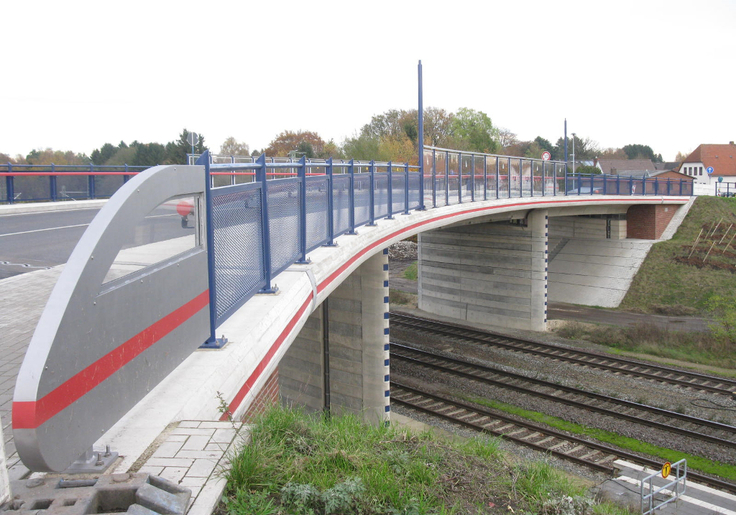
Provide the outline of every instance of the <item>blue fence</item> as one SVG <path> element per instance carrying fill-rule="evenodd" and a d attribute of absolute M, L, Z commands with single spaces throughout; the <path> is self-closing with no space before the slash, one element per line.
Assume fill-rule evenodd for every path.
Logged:
<path fill-rule="evenodd" d="M 211 323 L 213 330 L 254 294 L 274 291 L 270 280 L 293 263 L 305 262 L 309 252 L 322 245 L 331 245 L 337 236 L 354 232 L 357 227 L 415 209 L 494 199 L 565 195 L 692 195 L 692 182 L 687 180 L 642 179 L 616 176 L 566 174 L 566 163 L 514 157 L 471 153 L 425 146 L 422 174 L 420 167 L 393 163 L 326 160 L 247 158 L 238 163 L 233 158 L 222 160 L 204 153 L 197 163 L 204 165 L 209 177 L 208 201 L 210 264 Z"/>
<path fill-rule="evenodd" d="M 149 167 L 143 166 L 131 166 L 63 165 L 20 165 L 8 163 L 0 166 L 0 203 L 37 202 L 93 199 L 98 198 L 109 198 L 132 176 Z"/>

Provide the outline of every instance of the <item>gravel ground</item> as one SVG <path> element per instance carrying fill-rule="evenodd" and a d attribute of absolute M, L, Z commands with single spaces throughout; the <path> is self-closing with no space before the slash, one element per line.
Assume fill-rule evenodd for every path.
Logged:
<path fill-rule="evenodd" d="M 736 402 L 723 397 L 614 374 L 604 371 L 530 356 L 524 354 L 427 336 L 416 332 L 403 330 L 397 326 L 391 330 L 392 342 L 409 342 L 413 345 L 460 356 L 464 359 L 528 376 L 577 388 L 586 388 L 598 393 L 736 426 Z M 504 389 L 455 379 L 443 376 L 442 381 L 436 373 L 400 364 L 398 360 L 392 363 L 392 376 L 409 384 L 430 384 L 443 394 L 475 395 L 493 399 L 530 410 L 541 412 L 583 425 L 606 430 L 660 446 L 679 450 L 725 463 L 736 463 L 736 451 L 697 441 L 672 433 L 652 429 L 639 425 Z M 407 291 L 396 283 L 403 269 L 416 259 L 408 242 L 402 242 L 397 249 L 389 248 L 391 283 L 392 287 Z M 564 345 L 601 350 L 599 346 L 583 342 L 570 342 L 551 334 L 502 330 L 504 334 Z M 597 481 L 600 477 L 576 466 L 565 463 L 555 463 L 566 470 Z M 523 456 L 534 455 L 534 451 L 519 448 L 515 444 L 505 443 Z M 454 432 L 459 432 L 453 424 L 442 422 L 431 422 Z M 427 416 L 413 413 L 404 414 L 426 422 Z M 401 307 L 396 309 L 422 315 L 420 311 Z M 427 314 L 423 315 L 431 318 L 442 318 Z M 401 408 L 396 406 L 396 412 L 402 413 Z M 414 286 L 416 292 L 416 282 L 410 281 Z"/>

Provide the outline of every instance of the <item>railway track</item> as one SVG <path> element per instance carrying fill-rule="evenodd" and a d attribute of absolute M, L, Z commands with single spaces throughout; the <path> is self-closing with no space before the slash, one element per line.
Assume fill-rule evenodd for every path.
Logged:
<path fill-rule="evenodd" d="M 559 361 L 577 364 L 583 366 L 607 370 L 617 374 L 625 375 L 696 390 L 736 398 L 736 381 L 729 379 L 648 363 L 576 349 L 500 335 L 468 327 L 431 320 L 401 313 L 391 312 L 390 319 L 391 324 L 426 333 L 448 337 L 460 340 L 533 355 Z"/>
<path fill-rule="evenodd" d="M 571 406 L 580 409 L 592 411 L 618 419 L 622 419 L 656 429 L 686 436 L 690 438 L 726 447 L 736 448 L 736 427 L 716 422 L 616 398 L 521 375 L 485 365 L 474 363 L 397 343 L 391 343 L 391 357 L 393 361 L 403 361 L 415 366 L 420 366 L 444 373 L 496 387 L 513 390 L 528 395 Z"/>
<path fill-rule="evenodd" d="M 603 472 L 614 474 L 613 461 L 621 459 L 656 469 L 660 468 L 662 463 L 651 459 L 562 433 L 540 425 L 514 419 L 465 402 L 455 400 L 408 386 L 392 378 L 391 391 L 391 402 L 412 410 L 428 414 L 474 430 L 510 440 L 518 444 Z M 689 470 L 687 475 L 690 479 L 724 491 L 736 493 L 736 484 Z"/>

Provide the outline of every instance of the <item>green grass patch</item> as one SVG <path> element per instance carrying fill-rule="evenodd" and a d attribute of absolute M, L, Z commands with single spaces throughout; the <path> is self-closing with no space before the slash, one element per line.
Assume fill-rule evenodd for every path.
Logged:
<path fill-rule="evenodd" d="M 638 440 L 599 429 L 585 426 L 545 414 L 524 409 L 484 398 L 470 397 L 469 401 L 508 413 L 558 429 L 577 434 L 589 436 L 599 441 L 637 452 L 643 453 L 660 458 L 664 461 L 674 462 L 684 458 L 688 460 L 688 468 L 717 475 L 730 480 L 736 480 L 736 467 L 704 458 L 657 446 Z"/>
<path fill-rule="evenodd" d="M 418 266 L 416 261 L 415 261 L 406 268 L 404 272 L 404 278 L 415 281 L 418 279 Z"/>
<path fill-rule="evenodd" d="M 621 305 L 625 309 L 632 309 L 647 312 L 656 312 L 656 306 L 681 306 L 707 315 L 707 301 L 715 295 L 733 299 L 736 294 L 736 273 L 732 270 L 736 262 L 736 239 L 731 240 L 736 230 L 736 199 L 700 196 L 696 200 L 672 239 L 655 244 L 642 265 Z"/>
<path fill-rule="evenodd" d="M 709 332 L 687 332 L 673 331 L 651 324 L 641 324 L 631 327 L 570 323 L 554 331 L 564 338 L 586 340 L 621 351 L 652 355 L 669 359 L 701 364 L 728 369 L 736 369 L 736 343 L 727 338 L 721 338 Z"/>
<path fill-rule="evenodd" d="M 528 513 L 564 513 L 556 510 L 561 506 L 590 507 L 593 503 L 580 488 L 545 462 L 510 465 L 498 449 L 498 440 L 484 437 L 454 442 L 429 433 L 416 433 L 394 426 L 367 426 L 352 416 L 326 418 L 275 407 L 257 420 L 251 431 L 251 443 L 232 458 L 226 491 L 218 512 L 235 515 L 258 514 L 422 514 L 464 514 L 505 512 Z M 598 506 L 596 513 L 616 513 Z"/>

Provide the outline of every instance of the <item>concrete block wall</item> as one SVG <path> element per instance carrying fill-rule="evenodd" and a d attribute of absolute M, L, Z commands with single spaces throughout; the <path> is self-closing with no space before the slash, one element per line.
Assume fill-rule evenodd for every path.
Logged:
<path fill-rule="evenodd" d="M 627 210 L 628 234 L 629 238 L 646 239 L 659 239 L 676 213 L 679 207 L 671 205 L 633 205 Z"/>
<path fill-rule="evenodd" d="M 242 420 L 243 422 L 248 423 L 252 422 L 257 416 L 263 413 L 268 409 L 279 402 L 279 376 L 277 368 L 269 377 L 257 396 L 248 408 Z"/>
<path fill-rule="evenodd" d="M 550 237 L 555 238 L 564 238 L 607 239 L 606 230 L 608 220 L 604 218 L 597 218 L 573 216 L 566 217 L 554 217 L 550 218 Z M 626 220 L 610 219 L 611 230 L 610 239 L 626 239 L 627 235 L 626 226 Z"/>
<path fill-rule="evenodd" d="M 529 213 L 526 226 L 504 223 L 491 223 L 456 226 L 419 234 L 419 308 L 429 312 L 459 319 L 504 327 L 544 331 L 546 327 L 548 230 L 548 218 L 546 210 L 536 210 Z"/>
<path fill-rule="evenodd" d="M 362 416 L 367 422 L 378 423 L 388 420 L 390 407 L 389 389 L 388 253 L 384 251 L 366 261 L 336 288 L 326 301 L 327 324 L 324 319 L 324 303 L 314 311 L 278 366 L 281 397 L 285 403 L 299 405 L 311 411 L 322 411 L 325 406 L 325 381 L 330 381 L 330 410 L 334 413 L 352 413 Z M 327 332 L 329 378 L 325 379 L 325 327 Z"/>

